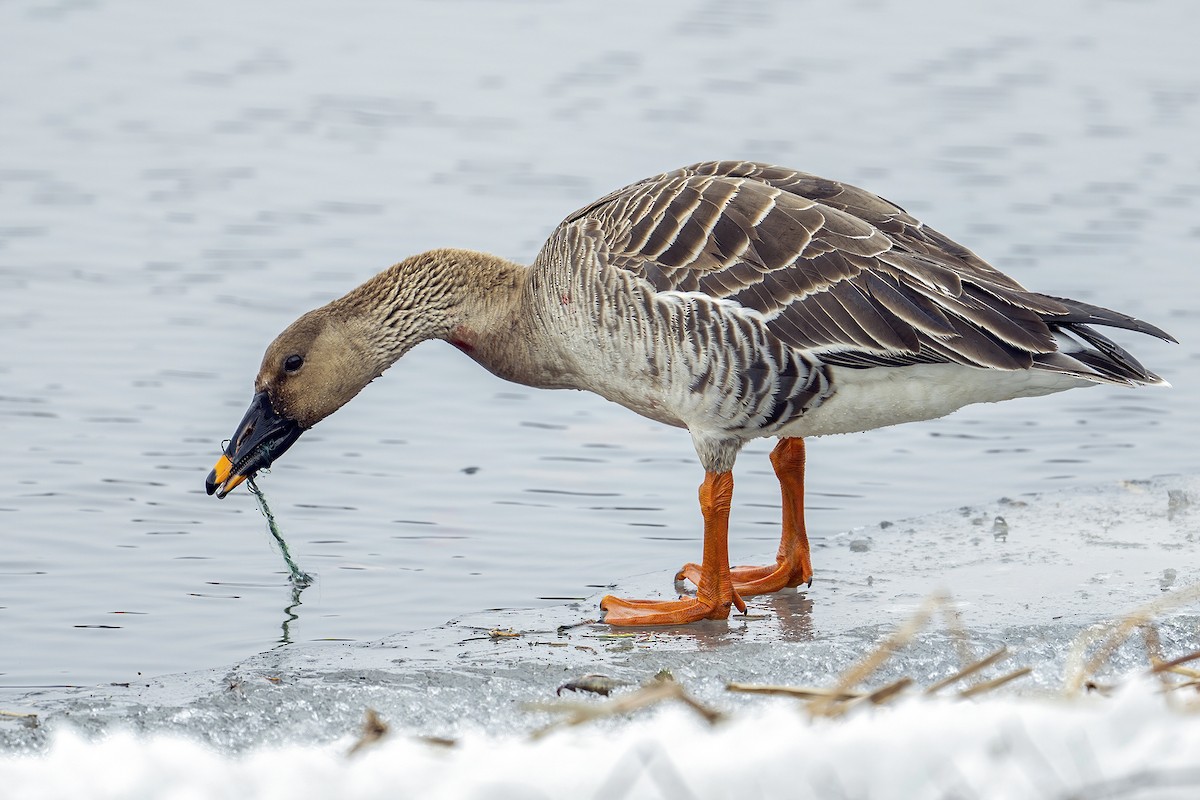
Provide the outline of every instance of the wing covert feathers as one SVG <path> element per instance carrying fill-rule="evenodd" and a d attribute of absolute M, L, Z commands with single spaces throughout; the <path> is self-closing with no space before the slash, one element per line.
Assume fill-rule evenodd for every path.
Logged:
<path fill-rule="evenodd" d="M 1124 350 L 1088 326 L 1099 325 L 1133 330 L 1173 341 L 1164 331 L 1132 317 L 1077 301 L 1031 292 L 959 244 L 922 223 L 891 202 L 856 187 L 794 170 L 752 162 L 722 161 L 696 164 L 626 186 L 568 216 L 563 227 L 588 219 L 604 242 L 606 263 L 637 276 L 656 292 L 695 292 L 736 303 L 759 316 L 773 337 L 828 364 L 859 368 L 945 362 L 1005 370 L 1037 368 L 1064 372 L 1097 381 L 1127 384 L 1162 382 Z M 1080 346 L 1060 353 L 1060 333 Z"/>

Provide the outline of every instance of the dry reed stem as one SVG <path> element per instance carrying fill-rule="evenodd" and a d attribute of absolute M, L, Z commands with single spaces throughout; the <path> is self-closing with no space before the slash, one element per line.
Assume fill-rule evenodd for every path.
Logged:
<path fill-rule="evenodd" d="M 968 637 L 948 596 L 941 592 L 928 596 L 909 619 L 872 651 L 842 673 L 834 687 L 828 689 L 728 682 L 726 690 L 739 693 L 788 696 L 806 701 L 811 716 L 839 716 L 864 703 L 882 704 L 898 696 L 915 682 L 906 676 L 870 692 L 851 690 L 885 664 L 898 650 L 911 642 L 937 611 L 941 611 L 964 664 L 958 672 L 927 687 L 922 694 L 928 697 L 1001 661 L 1010 655 L 1005 646 L 969 664 Z M 1137 630 L 1142 630 L 1143 643 L 1151 666 L 1146 674 L 1162 676 L 1165 690 L 1200 689 L 1200 672 L 1182 666 L 1200 659 L 1200 650 L 1163 661 L 1161 638 L 1151 619 L 1166 610 L 1200 599 L 1200 583 L 1145 605 L 1109 624 L 1078 637 L 1072 646 L 1065 694 L 1075 694 L 1086 684 L 1104 690 L 1088 678 Z M 676 699 L 691 707 L 712 725 L 724 717 L 721 713 L 695 700 L 674 680 L 654 680 L 630 694 L 600 703 L 561 702 L 528 704 L 527 708 L 570 715 L 533 732 L 530 737 L 537 740 L 558 727 L 579 725 L 597 719 L 624 714 L 668 700 Z M 974 698 L 1032 673 L 1033 667 L 1027 666 L 958 691 L 958 699 Z M 1178 674 L 1189 679 L 1182 683 L 1167 683 L 1166 673 Z M 1094 652 L 1085 660 L 1088 648 L 1099 643 Z M 1200 703 L 1190 703 L 1189 709 L 1200 710 Z"/>
<path fill-rule="evenodd" d="M 497 629 L 488 630 L 488 636 L 493 639 L 512 638 L 518 638 L 523 635 L 510 629 Z"/>
<path fill-rule="evenodd" d="M 795 687 L 775 685 L 760 685 L 731 682 L 726 685 L 726 690 L 738 693 L 786 696 L 807 700 L 811 700 L 819 698 L 829 698 L 836 701 L 848 701 L 861 697 L 863 693 L 847 692 L 834 694 L 831 690 L 815 688 Z"/>
<path fill-rule="evenodd" d="M 1006 647 L 1002 647 L 987 656 L 964 667 L 956 673 L 931 685 L 924 690 L 924 694 L 931 695 L 938 691 L 970 676 L 1001 660 L 1007 658 L 1009 654 Z"/>
<path fill-rule="evenodd" d="M 1182 665 L 1195 660 L 1200 660 L 1200 650 L 1169 660 L 1155 664 L 1150 671 L 1153 673 L 1169 671 L 1178 674 L 1184 675 L 1196 679 L 1200 679 L 1200 671 L 1182 668 Z"/>
<path fill-rule="evenodd" d="M 903 678 L 872 692 L 852 691 L 854 687 L 870 676 L 926 627 L 936 611 L 940 611 L 954 639 L 964 666 L 958 672 L 927 687 L 923 693 L 928 696 L 967 678 L 1009 656 L 1004 646 L 981 659 L 967 663 L 967 637 L 959 616 L 946 595 L 938 593 L 927 598 L 910 618 L 871 652 L 845 671 L 831 689 L 729 683 L 726 689 L 737 692 L 791 696 L 808 702 L 808 710 L 814 716 L 837 716 L 864 702 L 882 703 L 896 696 L 913 682 L 910 678 Z M 1151 669 L 1148 674 L 1161 676 L 1166 691 L 1200 686 L 1200 671 L 1183 668 L 1183 664 L 1200 659 L 1200 651 L 1168 660 L 1163 659 L 1161 638 L 1151 619 L 1166 610 L 1200 598 L 1199 583 L 1142 606 L 1111 624 L 1076 639 L 1069 663 L 1072 667 L 1066 693 L 1076 692 L 1085 684 L 1103 690 L 1098 684 L 1087 680 L 1134 631 L 1140 630 Z M 1032 667 L 1024 667 L 957 692 L 960 699 L 974 698 L 1032 673 Z M 1177 674 L 1189 679 L 1183 683 L 1171 684 L 1166 677 L 1167 672 Z M 1084 660 L 1088 648 L 1098 642 L 1099 646 Z"/>
<path fill-rule="evenodd" d="M 629 694 L 597 703 L 586 703 L 575 701 L 563 701 L 544 703 L 530 703 L 525 706 L 529 709 L 565 714 L 565 718 L 551 723 L 534 731 L 530 739 L 537 740 L 559 727 L 580 725 L 594 720 L 624 714 L 669 700 L 679 700 L 702 716 L 712 725 L 724 717 L 722 713 L 708 707 L 689 695 L 680 684 L 672 680 L 655 680 Z"/>
<path fill-rule="evenodd" d="M 1161 638 L 1157 629 L 1152 623 L 1148 622 L 1140 627 L 1143 637 L 1143 641 L 1147 654 L 1152 665 L 1163 662 Z"/>
<path fill-rule="evenodd" d="M 1164 672 L 1156 672 L 1153 667 L 1163 662 L 1162 645 L 1161 638 L 1157 629 L 1152 623 L 1147 622 L 1138 628 L 1142 634 L 1142 641 L 1150 664 L 1152 668 L 1148 674 L 1157 678 L 1163 691 L 1169 691 L 1172 686 L 1171 678 Z"/>
<path fill-rule="evenodd" d="M 897 680 L 863 696 L 860 700 L 850 702 L 869 702 L 876 705 L 880 705 L 888 701 L 899 694 L 913 684 L 914 680 L 910 677 L 904 676 Z"/>
<path fill-rule="evenodd" d="M 934 611 L 949 604 L 949 599 L 944 593 L 938 592 L 928 597 L 908 621 L 884 641 L 873 651 L 843 673 L 841 677 L 830 693 L 831 696 L 844 693 L 860 683 L 873 673 L 893 655 L 895 651 L 910 642 L 915 635 L 926 626 Z M 816 699 L 809 704 L 809 712 L 815 716 L 833 716 L 843 712 L 830 697 Z"/>
<path fill-rule="evenodd" d="M 389 727 L 373 708 L 366 708 L 364 723 L 359 737 L 347 752 L 347 757 L 352 756 L 364 749 L 377 743 L 389 734 Z"/>
<path fill-rule="evenodd" d="M 846 713 L 858 706 L 867 703 L 874 705 L 882 705 L 897 696 L 914 683 L 913 679 L 905 676 L 870 692 L 861 694 L 837 706 L 833 713 L 838 715 Z"/>
<path fill-rule="evenodd" d="M 1131 612 L 1107 628 L 1107 636 L 1104 628 L 1087 632 L 1076 639 L 1068 660 L 1067 679 L 1064 690 L 1067 695 L 1077 695 L 1091 677 L 1136 630 L 1148 624 L 1150 620 L 1169 609 L 1188 604 L 1200 599 L 1200 584 L 1195 584 L 1168 594 Z M 1090 657 L 1085 659 L 1088 647 L 1095 644 L 1096 648 Z"/>
<path fill-rule="evenodd" d="M 1191 680 L 1200 680 L 1200 671 L 1183 667 L 1171 667 L 1164 670 Z M 1192 654 L 1193 656 L 1198 654 Z"/>
<path fill-rule="evenodd" d="M 973 655 L 970 651 L 968 643 L 970 638 L 959 611 L 949 595 L 943 594 L 938 604 L 943 616 L 943 622 L 954 643 L 959 659 L 960 667 L 966 668 L 972 661 Z"/>
<path fill-rule="evenodd" d="M 961 691 L 958 696 L 964 699 L 972 697 L 997 688 L 1017 679 L 1029 674 L 1033 671 L 1031 667 L 1026 666 L 1002 676 L 989 680 L 968 688 Z"/>

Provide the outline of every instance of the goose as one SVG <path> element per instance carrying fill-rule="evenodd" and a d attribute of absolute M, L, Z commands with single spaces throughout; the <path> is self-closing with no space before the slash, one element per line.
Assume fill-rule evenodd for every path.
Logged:
<path fill-rule="evenodd" d="M 733 606 L 745 613 L 745 597 L 811 584 L 813 574 L 804 517 L 805 439 L 940 417 L 969 404 L 1036 396 L 1097 384 L 1127 386 L 1167 384 L 1093 326 L 1127 329 L 1174 342 L 1174 337 L 1149 323 L 1089 303 L 1030 291 L 971 252 L 879 196 L 845 183 L 761 162 L 719 161 L 694 164 L 628 185 L 572 213 L 554 230 L 530 267 L 482 252 L 441 248 L 406 258 L 339 298 L 298 318 L 268 346 L 256 378 L 252 403 L 206 481 L 207 493 L 221 497 L 275 461 L 308 429 L 343 406 L 415 345 L 428 339 L 446 340 L 500 378 L 533 387 L 588 390 L 657 422 L 688 429 L 704 475 L 698 495 L 703 525 L 702 558 L 680 569 L 675 579 L 695 582 L 695 593 L 672 600 L 601 599 L 604 621 L 613 625 L 662 625 L 728 618 Z M 779 439 L 769 456 L 782 491 L 782 536 L 774 564 L 730 567 L 727 533 L 735 458 L 745 443 L 760 436 Z"/>

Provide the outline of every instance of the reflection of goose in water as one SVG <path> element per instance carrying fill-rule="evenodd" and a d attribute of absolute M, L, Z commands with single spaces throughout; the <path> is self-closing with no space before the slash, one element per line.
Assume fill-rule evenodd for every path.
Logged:
<path fill-rule="evenodd" d="M 704 525 L 703 560 L 679 572 L 698 584 L 696 597 L 671 601 L 602 600 L 607 622 L 620 625 L 665 624 L 726 617 L 744 595 L 767 593 L 812 581 L 803 514 L 804 437 L 863 430 L 942 416 L 965 405 L 1045 394 L 1098 383 L 1128 386 L 1165 383 L 1091 325 L 1130 329 L 1174 341 L 1153 325 L 1086 303 L 1032 292 L 889 202 L 853 186 L 782 168 L 747 162 L 709 162 L 688 167 L 627 186 L 574 213 L 557 228 L 530 267 L 476 251 L 436 250 L 407 258 L 340 298 L 299 318 L 269 346 L 256 380 L 254 401 L 206 485 L 221 497 L 288 449 L 303 431 L 333 413 L 419 342 L 435 338 L 449 341 L 499 377 L 536 387 L 587 389 L 659 422 L 688 428 L 706 474 L 699 493 Z M 727 531 L 735 456 L 748 439 L 779 436 L 771 457 L 783 494 L 783 535 L 775 565 L 729 569 Z"/>

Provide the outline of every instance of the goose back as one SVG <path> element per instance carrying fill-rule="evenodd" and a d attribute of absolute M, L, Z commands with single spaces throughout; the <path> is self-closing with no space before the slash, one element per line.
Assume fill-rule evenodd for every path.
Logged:
<path fill-rule="evenodd" d="M 592 220 L 605 244 L 607 264 L 635 275 L 658 293 L 693 293 L 732 301 L 759 317 L 770 333 L 786 345 L 806 351 L 825 364 L 855 368 L 943 363 L 1007 370 L 1038 368 L 1066 372 L 1094 381 L 1129 384 L 1162 382 L 1128 353 L 1087 327 L 1094 324 L 1127 328 L 1171 340 L 1165 332 L 1131 317 L 1076 301 L 1031 292 L 959 244 L 922 223 L 896 205 L 862 189 L 806 173 L 754 162 L 720 161 L 695 164 L 626 186 L 569 215 L 560 228 Z M 1096 347 L 1081 360 L 1063 351 L 1063 332 Z"/>

